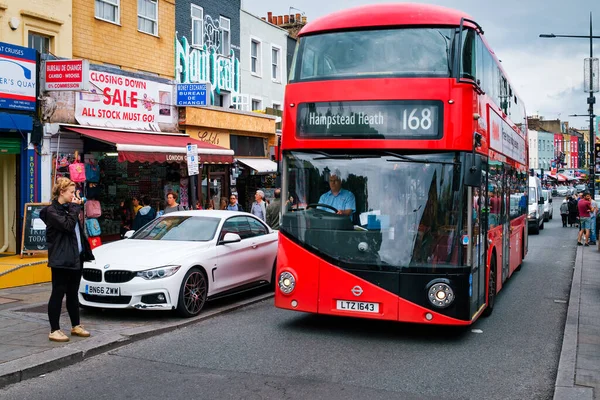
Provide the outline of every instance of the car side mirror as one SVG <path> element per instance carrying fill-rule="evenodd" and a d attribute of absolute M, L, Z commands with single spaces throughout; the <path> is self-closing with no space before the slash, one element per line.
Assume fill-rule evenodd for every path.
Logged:
<path fill-rule="evenodd" d="M 542 197 L 541 196 L 538 202 L 538 204 L 543 205 L 545 203 L 545 199 Z"/>
<path fill-rule="evenodd" d="M 234 233 L 227 233 L 223 236 L 225 237 L 218 243 L 221 244 L 227 244 L 241 242 L 242 239 L 241 238 L 238 234 Z"/>
<path fill-rule="evenodd" d="M 135 232 L 135 230 L 131 230 L 127 231 L 124 235 L 124 238 L 127 239 L 131 238 Z"/>
<path fill-rule="evenodd" d="M 553 202 L 552 198 L 549 198 L 549 203 L 552 203 Z"/>

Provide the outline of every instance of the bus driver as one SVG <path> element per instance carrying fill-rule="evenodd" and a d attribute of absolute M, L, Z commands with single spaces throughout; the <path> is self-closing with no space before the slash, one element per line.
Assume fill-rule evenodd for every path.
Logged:
<path fill-rule="evenodd" d="M 337 214 L 342 215 L 351 216 L 356 210 L 356 203 L 354 194 L 347 190 L 341 188 L 342 184 L 341 179 L 341 172 L 336 168 L 331 174 L 329 178 L 330 191 L 323 194 L 319 199 L 319 203 L 331 206 L 337 209 Z M 319 208 L 333 213 L 333 210 L 319 207 Z"/>

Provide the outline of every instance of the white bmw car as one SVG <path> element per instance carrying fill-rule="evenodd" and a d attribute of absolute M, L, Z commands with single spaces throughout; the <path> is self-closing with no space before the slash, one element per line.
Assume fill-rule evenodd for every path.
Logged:
<path fill-rule="evenodd" d="M 80 304 L 85 307 L 175 310 L 182 316 L 189 317 L 199 314 L 207 299 L 218 297 L 268 284 L 273 282 L 276 263 L 278 232 L 271 229 L 252 214 L 240 212 L 207 210 L 175 212 L 156 219 L 131 235 L 126 239 L 104 245 L 94 249 L 95 261 L 85 263 L 79 293 Z"/>

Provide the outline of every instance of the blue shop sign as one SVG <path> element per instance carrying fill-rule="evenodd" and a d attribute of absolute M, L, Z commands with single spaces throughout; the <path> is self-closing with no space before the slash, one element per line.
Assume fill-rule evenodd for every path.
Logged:
<path fill-rule="evenodd" d="M 16 110 L 34 111 L 36 104 L 37 57 L 36 50 L 6 43 L 0 42 L 0 108 Z"/>
<path fill-rule="evenodd" d="M 205 106 L 210 104 L 209 96 L 210 94 L 210 87 L 208 83 L 198 83 L 196 84 L 177 84 L 177 106 Z"/>
<path fill-rule="evenodd" d="M 11 132 L 31 132 L 33 125 L 33 119 L 31 116 L 27 115 L 11 113 L 4 112 L 0 112 L 0 132 L 6 131 Z"/>

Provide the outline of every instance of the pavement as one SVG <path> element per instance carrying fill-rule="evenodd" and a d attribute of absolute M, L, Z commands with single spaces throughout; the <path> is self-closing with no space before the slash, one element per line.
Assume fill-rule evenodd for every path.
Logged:
<path fill-rule="evenodd" d="M 183 319 L 169 312 L 129 310 L 81 310 L 81 322 L 93 335 L 89 338 L 72 337 L 68 343 L 55 343 L 48 340 L 50 330 L 47 314 L 47 302 L 50 296 L 51 284 L 45 283 L 0 290 L 0 388 L 53 371 L 136 341 L 182 328 L 213 317 L 272 297 L 274 293 L 262 289 L 244 294 L 207 303 L 201 314 L 195 318 Z M 61 328 L 69 337 L 70 323 L 64 303 L 61 318 Z"/>
<path fill-rule="evenodd" d="M 571 288 L 562 347 L 556 381 L 554 400 L 600 400 L 600 240 L 598 246 L 578 246 Z"/>

